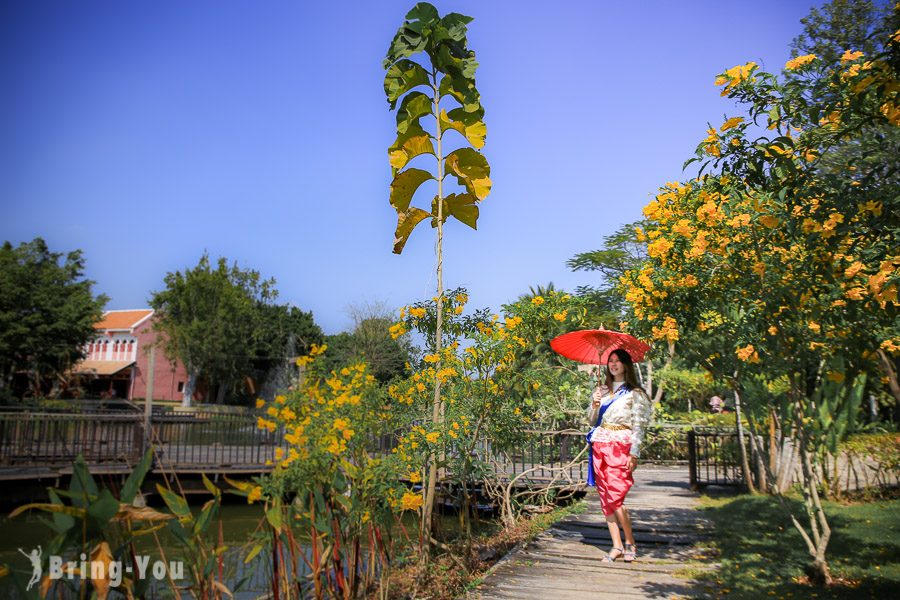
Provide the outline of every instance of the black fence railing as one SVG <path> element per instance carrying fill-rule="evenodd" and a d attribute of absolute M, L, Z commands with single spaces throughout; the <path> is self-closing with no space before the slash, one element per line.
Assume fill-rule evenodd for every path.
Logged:
<path fill-rule="evenodd" d="M 693 488 L 701 488 L 709 485 L 732 486 L 744 486 L 740 458 L 740 449 L 737 433 L 732 430 L 699 430 L 693 429 L 687 432 L 686 439 L 689 457 L 689 469 L 690 483 Z"/>

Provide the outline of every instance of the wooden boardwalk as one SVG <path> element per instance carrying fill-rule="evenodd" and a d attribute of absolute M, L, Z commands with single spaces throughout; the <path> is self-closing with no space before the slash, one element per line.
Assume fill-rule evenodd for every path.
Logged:
<path fill-rule="evenodd" d="M 482 585 L 468 596 L 472 600 L 512 599 L 569 600 L 635 598 L 710 598 L 703 585 L 675 574 L 686 569 L 689 560 L 702 558 L 704 552 L 695 545 L 710 536 L 711 526 L 696 509 L 697 495 L 689 489 L 687 467 L 648 467 L 635 471 L 635 484 L 626 501 L 632 516 L 638 555 L 637 561 L 627 565 L 620 560 L 612 564 L 604 564 L 599 561 L 611 545 L 608 531 L 600 508 L 599 497 L 592 490 L 587 497 L 587 509 L 584 513 L 567 517 L 526 545 L 515 550 L 501 561 L 485 579 Z M 716 568 L 712 563 L 701 568 Z"/>

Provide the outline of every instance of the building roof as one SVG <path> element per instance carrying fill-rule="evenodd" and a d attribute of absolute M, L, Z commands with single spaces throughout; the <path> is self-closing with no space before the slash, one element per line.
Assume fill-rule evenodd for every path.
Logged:
<path fill-rule="evenodd" d="M 120 310 L 106 311 L 103 316 L 102 320 L 95 324 L 94 328 L 98 330 L 131 330 L 148 318 L 153 314 L 153 309 L 140 309 L 136 310 Z"/>
<path fill-rule="evenodd" d="M 126 368 L 135 364 L 135 361 L 116 361 L 94 360 L 83 360 L 73 367 L 73 373 L 80 374 L 102 376 L 107 376 L 112 375 Z"/>

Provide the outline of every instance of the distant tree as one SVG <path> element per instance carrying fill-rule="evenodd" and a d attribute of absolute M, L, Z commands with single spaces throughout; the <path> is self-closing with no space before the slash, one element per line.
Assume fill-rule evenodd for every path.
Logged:
<path fill-rule="evenodd" d="M 168 273 L 165 278 L 165 289 L 152 294 L 150 304 L 159 314 L 154 327 L 161 334 L 160 343 L 168 358 L 181 360 L 188 372 L 188 381 L 184 391 L 183 404 L 189 407 L 198 378 L 202 376 L 208 381 L 210 390 L 217 386 L 219 402 L 233 385 L 252 373 L 255 351 L 264 345 L 262 340 L 266 332 L 263 306 L 271 303 L 277 294 L 274 279 L 262 280 L 258 271 L 241 269 L 236 265 L 228 266 L 226 258 L 219 258 L 215 266 L 211 265 L 208 255 L 204 254 L 195 268 L 183 272 Z"/>
<path fill-rule="evenodd" d="M 356 362 L 365 361 L 368 365 L 370 371 L 380 382 L 386 382 L 395 377 L 404 375 L 407 371 L 406 365 L 411 361 L 412 345 L 408 335 L 398 336 L 395 340 L 391 335 L 390 329 L 395 320 L 393 313 L 382 303 L 377 302 L 353 306 L 348 309 L 354 322 L 353 331 L 340 333 L 327 338 L 328 348 L 323 362 L 328 368 L 336 370 Z"/>
<path fill-rule="evenodd" d="M 590 313 L 608 327 L 614 327 L 627 316 L 627 307 L 620 282 L 622 277 L 630 270 L 639 269 L 642 262 L 646 257 L 646 248 L 640 228 L 642 221 L 623 225 L 611 235 L 604 236 L 601 249 L 577 254 L 566 263 L 572 271 L 592 271 L 600 274 L 599 284 L 592 286 L 579 286 L 576 293 L 588 301 Z"/>
<path fill-rule="evenodd" d="M 28 372 L 31 394 L 40 396 L 50 379 L 63 374 L 77 361 L 83 358 L 83 347 L 94 333 L 93 325 L 101 319 L 107 296 L 94 296 L 91 289 L 94 282 L 83 278 L 84 262 L 80 249 L 66 254 L 51 252 L 42 238 L 14 247 L 6 241 L 0 250 L 0 396 L 9 395 L 14 373 Z"/>
<path fill-rule="evenodd" d="M 313 344 L 320 344 L 326 339 L 321 329 L 315 322 L 312 313 L 291 305 L 259 303 L 257 308 L 260 312 L 260 330 L 256 338 L 257 342 L 253 351 L 254 361 L 254 370 L 253 379 L 262 383 L 262 393 L 256 393 L 269 399 L 277 392 L 284 390 L 290 382 L 288 374 L 291 360 L 300 355 L 308 354 Z"/>

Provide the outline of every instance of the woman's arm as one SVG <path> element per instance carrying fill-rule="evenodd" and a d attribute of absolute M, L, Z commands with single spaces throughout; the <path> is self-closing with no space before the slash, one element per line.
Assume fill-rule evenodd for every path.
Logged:
<path fill-rule="evenodd" d="M 632 392 L 633 396 L 632 403 L 632 420 L 631 427 L 632 431 L 630 455 L 636 458 L 640 456 L 641 447 L 645 436 L 646 429 L 650 422 L 652 415 L 652 401 L 643 390 L 637 389 Z"/>

